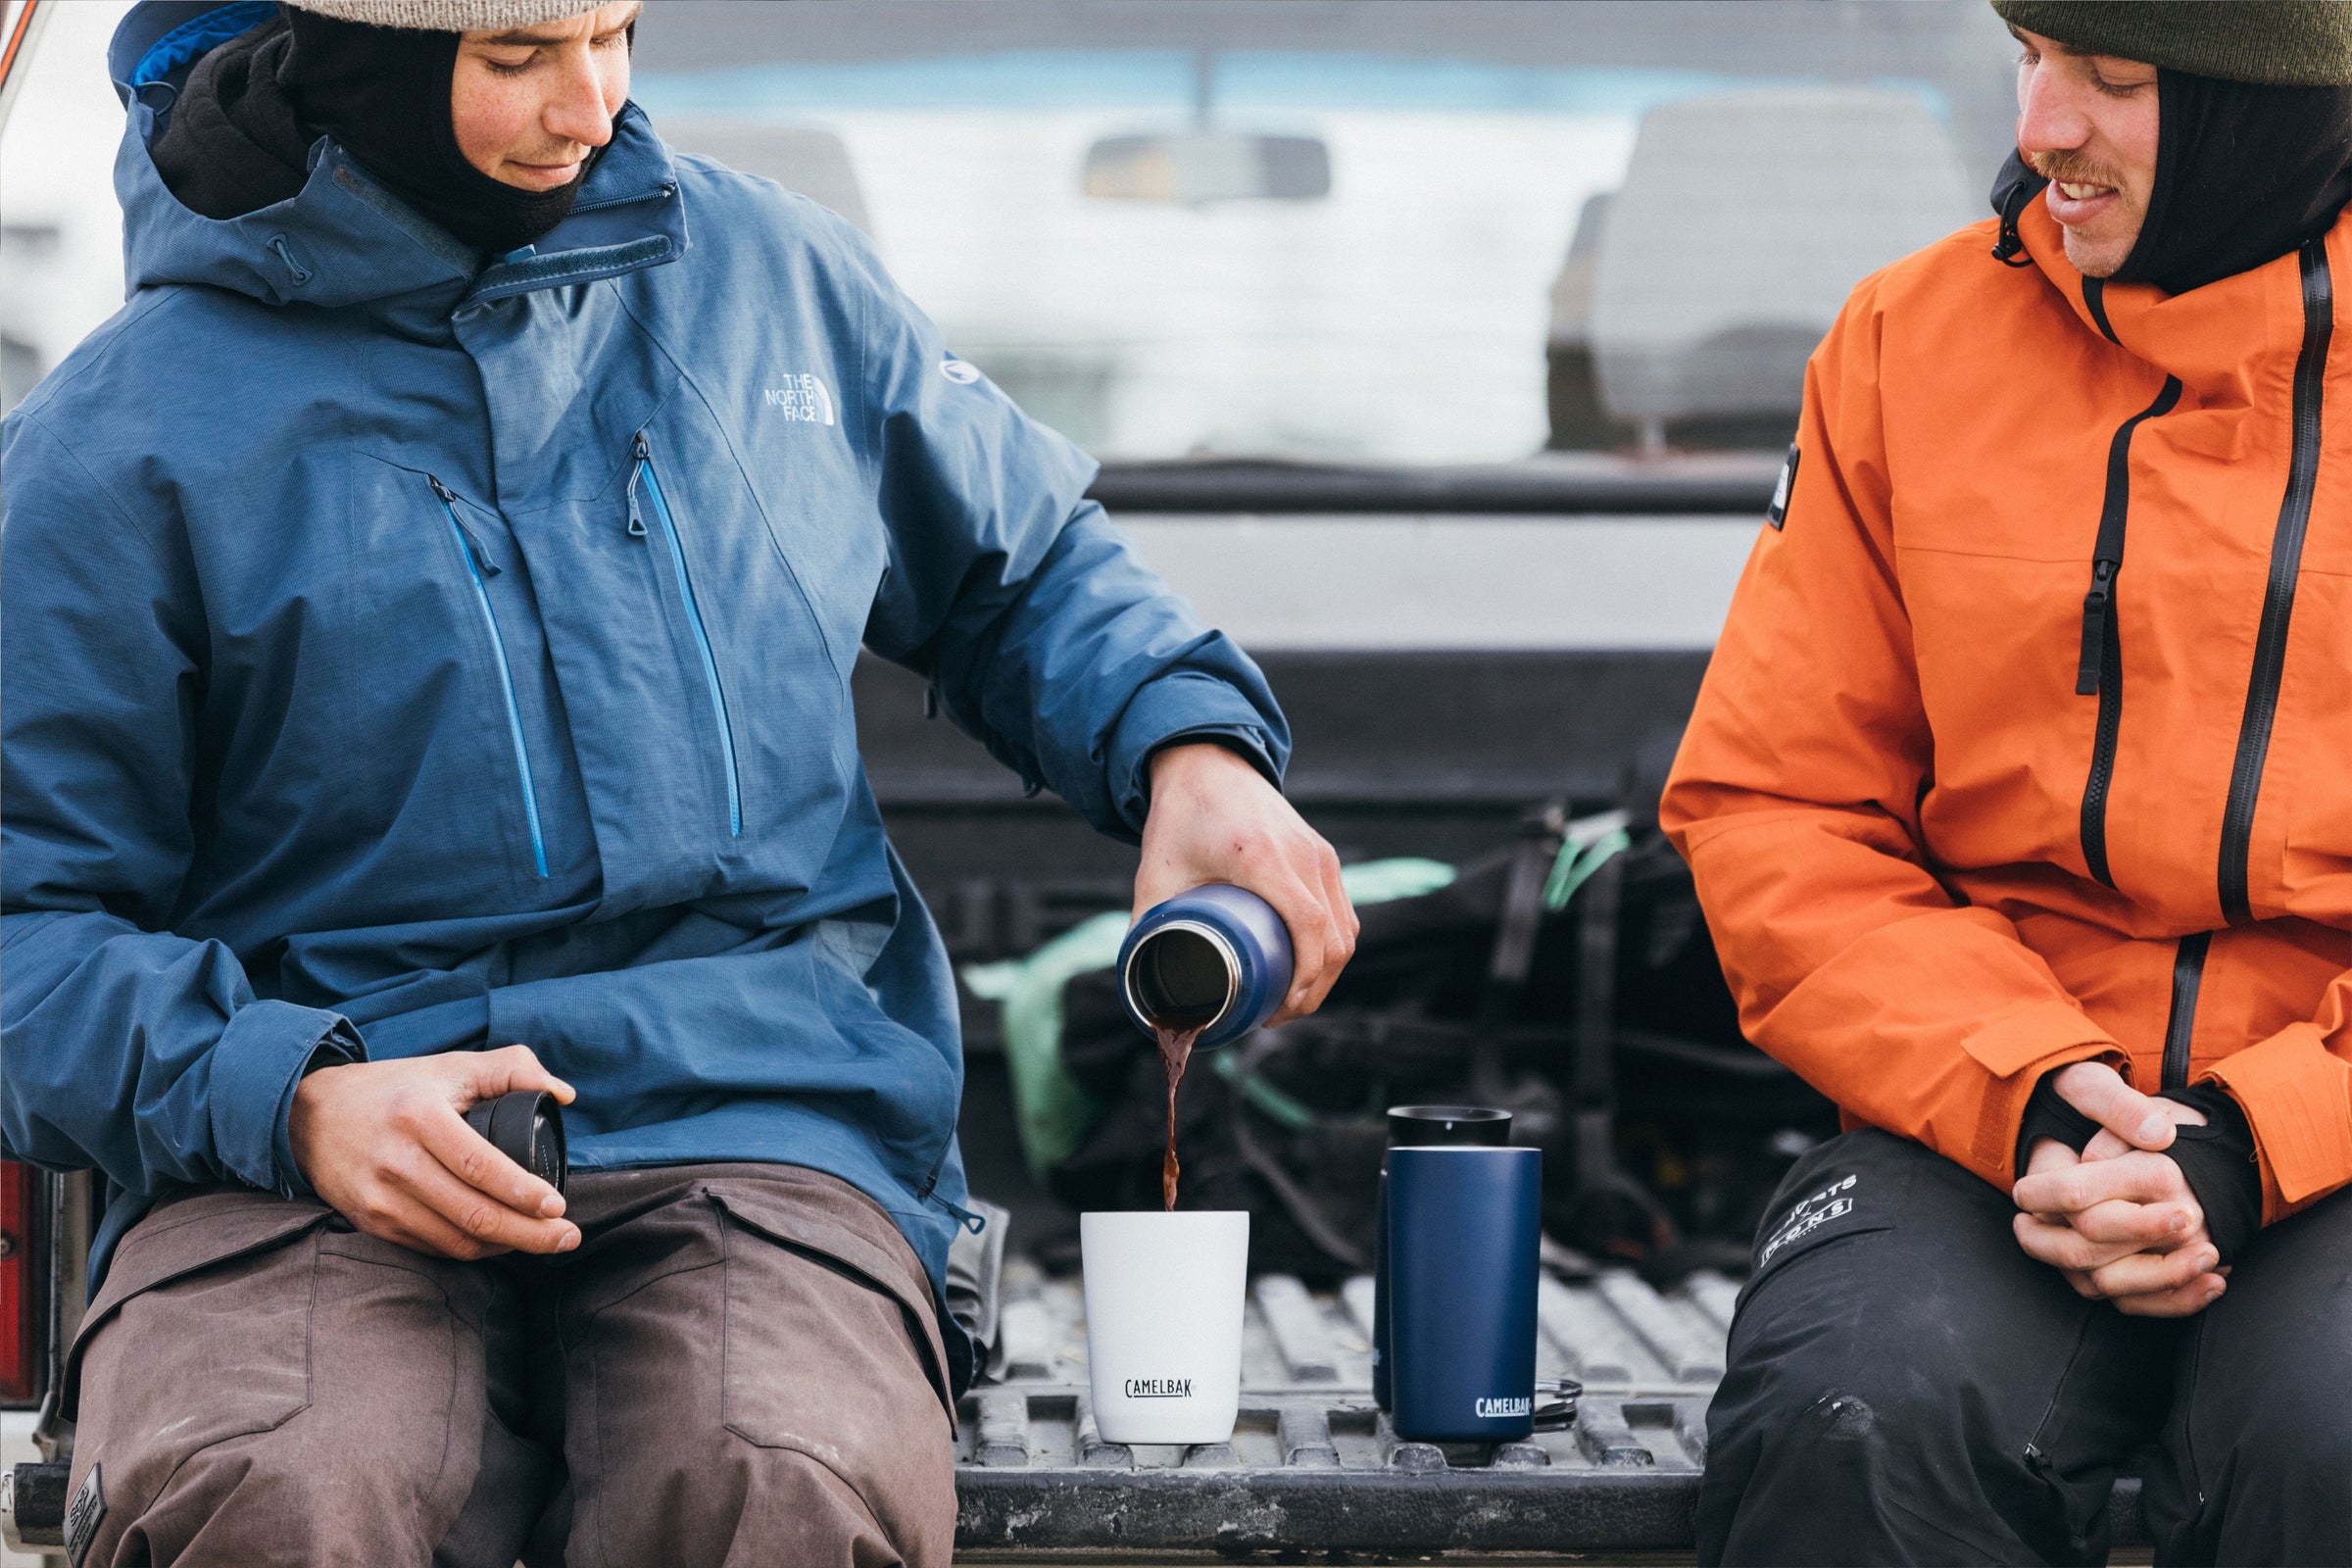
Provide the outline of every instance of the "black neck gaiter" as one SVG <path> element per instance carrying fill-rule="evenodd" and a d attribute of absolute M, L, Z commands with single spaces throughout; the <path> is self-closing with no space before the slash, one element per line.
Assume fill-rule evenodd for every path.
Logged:
<path fill-rule="evenodd" d="M 2148 210 L 2136 244 L 2111 279 L 2120 282 L 2148 281 L 2176 295 L 2272 261 L 2326 231 L 2352 194 L 2352 88 L 2255 85 L 2161 69 L 2159 75 L 2159 144 Z"/>
<path fill-rule="evenodd" d="M 594 160 L 593 151 L 571 182 L 544 193 L 508 185 L 477 171 L 458 149 L 450 104 L 459 33 L 372 26 L 287 8 L 292 46 L 279 73 L 279 82 L 305 123 L 330 135 L 395 195 L 467 245 L 499 254 L 529 244 L 556 227 L 568 215 Z"/>

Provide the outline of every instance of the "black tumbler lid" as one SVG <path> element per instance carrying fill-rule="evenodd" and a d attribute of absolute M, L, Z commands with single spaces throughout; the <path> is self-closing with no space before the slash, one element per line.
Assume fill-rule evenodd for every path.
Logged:
<path fill-rule="evenodd" d="M 1387 1110 L 1389 1146 L 1393 1148 L 1443 1146 L 1477 1146 L 1501 1147 L 1510 1144 L 1511 1112 L 1494 1108 L 1456 1104 L 1394 1105 Z"/>
<path fill-rule="evenodd" d="M 561 1194 L 567 1184 L 567 1148 L 560 1102 L 543 1091 L 515 1091 L 492 1100 L 477 1102 L 463 1117 L 475 1132 L 525 1170 L 545 1180 Z"/>

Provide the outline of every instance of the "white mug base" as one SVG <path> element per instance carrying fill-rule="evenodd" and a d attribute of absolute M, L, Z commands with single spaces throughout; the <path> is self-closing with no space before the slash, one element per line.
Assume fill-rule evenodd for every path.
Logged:
<path fill-rule="evenodd" d="M 1246 1293 L 1249 1216 L 1246 1211 L 1130 1211 L 1082 1214 L 1081 1235 L 1093 1415 L 1099 1435 L 1106 1442 L 1136 1445 L 1211 1445 L 1231 1439 L 1238 1409 L 1243 1315 Z"/>

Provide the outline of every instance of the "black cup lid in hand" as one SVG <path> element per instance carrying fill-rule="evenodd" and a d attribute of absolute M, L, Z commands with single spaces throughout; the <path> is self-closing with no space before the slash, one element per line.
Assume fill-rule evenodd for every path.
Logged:
<path fill-rule="evenodd" d="M 566 1148 L 560 1102 L 541 1091 L 519 1091 L 477 1102 L 465 1113 L 465 1119 L 475 1132 L 526 1171 L 546 1181 L 561 1194 L 565 1188 L 567 1176 Z"/>
<path fill-rule="evenodd" d="M 1394 1105 L 1387 1110 L 1389 1146 L 1393 1148 L 1459 1146 L 1502 1147 L 1510 1144 L 1511 1112 L 1494 1108 L 1457 1104 Z"/>

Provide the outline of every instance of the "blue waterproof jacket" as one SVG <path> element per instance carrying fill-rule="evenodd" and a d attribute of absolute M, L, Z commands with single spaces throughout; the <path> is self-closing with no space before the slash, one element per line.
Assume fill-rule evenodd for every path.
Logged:
<path fill-rule="evenodd" d="M 965 1191 L 954 1134 L 962 1078 L 954 983 L 940 939 L 888 843 L 858 753 L 849 681 L 860 645 L 928 676 L 944 711 L 1030 783 L 1054 790 L 1106 833 L 1141 829 L 1148 754 L 1178 735 L 1222 736 L 1280 769 L 1288 732 L 1254 665 L 1170 593 L 1084 493 L 1094 466 L 951 353 L 848 223 L 777 186 L 667 149 L 632 105 L 566 220 L 533 249 L 488 262 L 417 217 L 322 137 L 299 196 L 225 222 L 181 208 L 147 156 L 169 81 L 248 9 L 146 4 L 127 18 L 110 60 L 131 102 L 116 181 L 126 219 L 127 305 L 30 393 L 1 430 L 5 958 L 0 973 L 0 1136 L 10 1156 L 103 1171 L 117 1193 L 100 1250 L 171 1184 L 233 1181 L 301 1192 L 285 1135 L 294 1083 L 323 1042 L 381 1059 L 523 1042 L 576 1088 L 569 1153 L 580 1169 L 722 1159 L 782 1160 L 839 1174 L 892 1213 L 938 1285 Z"/>

